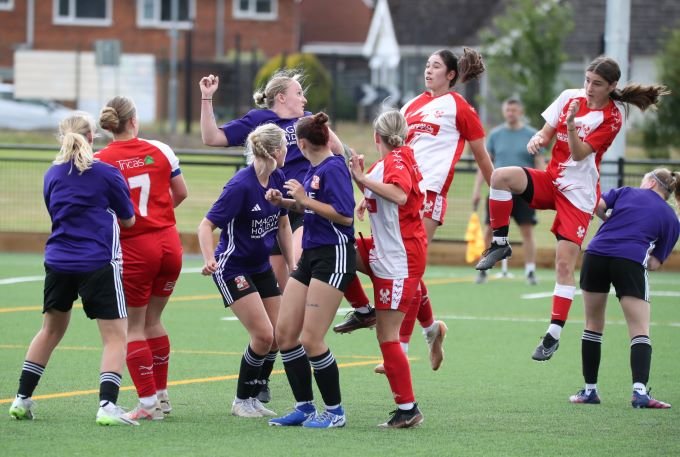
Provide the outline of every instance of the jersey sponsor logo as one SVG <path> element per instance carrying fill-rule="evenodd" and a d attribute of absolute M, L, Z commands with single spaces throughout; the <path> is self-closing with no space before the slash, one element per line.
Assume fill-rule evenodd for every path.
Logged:
<path fill-rule="evenodd" d="M 176 281 L 168 281 L 164 286 L 163 290 L 166 291 L 173 291 L 176 284 Z"/>
<path fill-rule="evenodd" d="M 149 155 L 147 155 L 144 159 L 144 164 L 146 165 L 150 165 L 155 163 L 154 158 Z"/>
<path fill-rule="evenodd" d="M 259 204 L 256 203 L 251 210 L 251 212 L 261 211 L 261 209 L 259 205 Z"/>
<path fill-rule="evenodd" d="M 435 124 L 423 121 L 422 121 L 409 125 L 409 134 L 419 133 L 423 133 L 435 136 L 439 133 L 440 126 Z"/>
<path fill-rule="evenodd" d="M 121 170 L 125 170 L 139 168 L 145 165 L 144 159 L 138 157 L 133 158 L 121 160 L 116 161 L 120 169 Z"/>
<path fill-rule="evenodd" d="M 389 289 L 380 289 L 379 292 L 380 298 L 379 298 L 381 303 L 384 304 L 388 304 L 390 300 L 390 295 L 391 293 Z"/>
<path fill-rule="evenodd" d="M 247 280 L 244 276 L 240 275 L 242 276 L 237 276 L 234 280 L 235 283 L 238 290 L 241 291 L 249 288 L 250 286 Z"/>
<path fill-rule="evenodd" d="M 271 232 L 278 229 L 278 224 L 279 214 L 277 213 L 264 218 L 253 219 L 251 223 L 251 239 L 258 239 L 262 238 Z M 254 209 L 250 211 L 256 211 Z"/>
<path fill-rule="evenodd" d="M 377 213 L 377 203 L 376 199 L 371 198 L 367 198 L 365 199 L 367 211 L 370 213 Z"/>
<path fill-rule="evenodd" d="M 314 175 L 312 178 L 311 183 L 310 185 L 312 189 L 318 190 L 320 187 L 320 178 L 318 175 Z"/>
<path fill-rule="evenodd" d="M 290 125 L 285 128 L 285 133 L 287 144 L 288 147 L 293 146 L 297 146 L 297 138 L 295 130 L 295 125 L 293 124 L 294 125 Z"/>

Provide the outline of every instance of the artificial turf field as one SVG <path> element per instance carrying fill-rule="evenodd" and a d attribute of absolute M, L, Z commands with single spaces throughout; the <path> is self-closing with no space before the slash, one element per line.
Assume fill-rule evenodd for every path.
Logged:
<path fill-rule="evenodd" d="M 98 427 L 93 420 L 97 407 L 98 372 L 101 345 L 96 326 L 76 307 L 68 333 L 52 357 L 34 397 L 36 421 L 13 421 L 6 412 L 16 391 L 21 365 L 29 342 L 41 325 L 42 259 L 39 255 L 0 255 L 0 404 L 5 420 L 0 419 L 0 456 L 109 456 L 113 455 L 164 456 L 270 455 L 435 456 L 603 456 L 680 456 L 680 280 L 677 272 L 650 273 L 652 296 L 652 343 L 654 348 L 650 383 L 654 396 L 675 406 L 669 410 L 634 410 L 630 405 L 629 337 L 616 297 L 610 296 L 599 383 L 602 405 L 571 405 L 567 397 L 581 387 L 580 337 L 583 327 L 582 298 L 577 294 L 558 352 L 548 363 L 536 363 L 529 358 L 547 324 L 554 273 L 540 269 L 538 286 L 526 285 L 519 270 L 511 270 L 516 278 L 496 279 L 492 273 L 488 284 L 475 285 L 473 268 L 429 267 L 426 278 L 436 315 L 448 324 L 445 362 L 437 373 L 430 369 L 426 345 L 417 327 L 409 352 L 416 396 L 426 421 L 418 428 L 407 430 L 381 430 L 377 426 L 394 407 L 386 379 L 372 370 L 381 359 L 374 331 L 362 330 L 343 336 L 329 333 L 327 341 L 339 363 L 343 399 L 348 421 L 344 429 L 318 430 L 267 427 L 266 419 L 241 419 L 229 415 L 241 355 L 247 342 L 246 332 L 223 305 L 211 280 L 197 273 L 202 261 L 195 257 L 185 258 L 185 270 L 164 316 L 173 347 L 170 365 L 170 393 L 174 411 L 163 421 L 141 423 L 140 427 Z M 292 406 L 293 398 L 278 359 L 270 382 L 273 396 L 270 408 L 282 414 Z M 128 373 L 124 373 L 119 405 L 132 408 L 136 399 Z"/>

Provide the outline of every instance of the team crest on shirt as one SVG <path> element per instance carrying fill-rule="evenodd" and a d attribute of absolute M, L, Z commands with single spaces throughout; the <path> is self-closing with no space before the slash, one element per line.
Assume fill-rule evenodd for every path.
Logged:
<path fill-rule="evenodd" d="M 242 276 L 237 276 L 234 280 L 235 283 L 238 290 L 241 291 L 249 288 L 250 286 L 248 282 L 245 277 L 241 275 Z"/>
<path fill-rule="evenodd" d="M 317 175 L 313 175 L 311 182 L 311 188 L 314 189 L 318 190 L 320 187 L 320 177 Z"/>
<path fill-rule="evenodd" d="M 155 163 L 154 159 L 149 155 L 147 155 L 144 159 L 144 164 L 146 165 L 150 165 L 154 163 Z"/>
<path fill-rule="evenodd" d="M 586 230 L 583 226 L 579 226 L 577 229 L 577 236 L 579 239 L 583 239 L 585 235 Z"/>
<path fill-rule="evenodd" d="M 442 116 L 446 113 L 442 110 L 436 110 L 434 113 L 434 117 L 437 118 L 443 117 Z"/>
<path fill-rule="evenodd" d="M 383 304 L 388 304 L 390 300 L 390 290 L 388 289 L 380 289 L 379 293 L 380 297 L 380 302 Z"/>

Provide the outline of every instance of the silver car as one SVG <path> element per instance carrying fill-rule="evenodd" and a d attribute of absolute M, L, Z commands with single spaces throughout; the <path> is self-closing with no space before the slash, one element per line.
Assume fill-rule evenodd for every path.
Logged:
<path fill-rule="evenodd" d="M 12 84 L 0 83 L 0 129 L 23 130 L 37 130 L 41 129 L 50 130 L 57 130 L 60 121 L 74 112 L 74 111 L 58 103 L 46 100 L 18 99 L 14 98 L 14 89 Z"/>

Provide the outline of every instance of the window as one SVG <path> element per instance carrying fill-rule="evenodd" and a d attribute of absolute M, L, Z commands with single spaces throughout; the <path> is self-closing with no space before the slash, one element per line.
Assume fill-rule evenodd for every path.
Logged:
<path fill-rule="evenodd" d="M 0 0 L 0 11 L 5 10 L 9 11 L 14 9 L 14 0 Z"/>
<path fill-rule="evenodd" d="M 137 24 L 141 27 L 170 28 L 172 23 L 172 0 L 137 0 Z M 178 28 L 187 29 L 191 27 L 192 21 L 195 16 L 196 0 L 177 0 L 178 4 Z"/>
<path fill-rule="evenodd" d="M 273 20 L 277 19 L 277 8 L 278 4 L 277 0 L 233 0 L 233 15 L 235 19 Z"/>
<path fill-rule="evenodd" d="M 54 24 L 71 25 L 96 26 L 110 26 L 112 23 L 112 0 L 53 0 L 53 20 Z"/>

